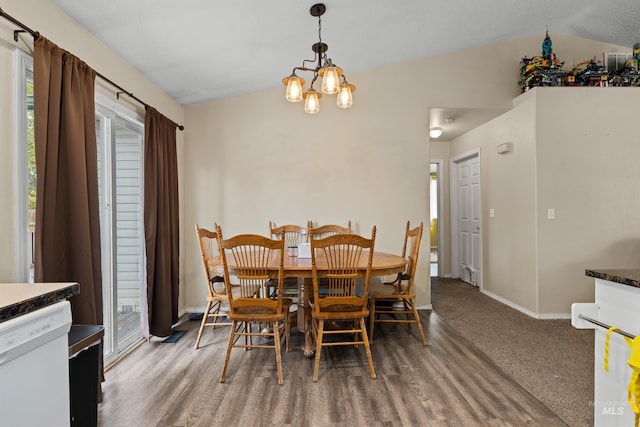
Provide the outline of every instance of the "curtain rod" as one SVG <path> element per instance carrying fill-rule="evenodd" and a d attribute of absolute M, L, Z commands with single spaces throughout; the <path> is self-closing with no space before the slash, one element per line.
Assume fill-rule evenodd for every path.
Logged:
<path fill-rule="evenodd" d="M 23 30 L 14 30 L 14 39 L 17 43 L 18 39 L 18 33 L 23 32 L 27 32 L 31 34 L 34 38 L 34 40 L 40 37 L 40 33 L 31 29 L 25 25 L 8 14 L 0 7 L 0 16 L 6 19 Z M 118 100 L 119 96 L 122 92 L 127 95 L 143 105 L 146 109 L 149 105 L 137 97 L 133 94 L 100 73 L 96 71 L 96 75 L 103 80 L 114 87 L 121 91 L 115 94 Z M 184 126 L 174 122 L 179 130 L 184 131 Z"/>

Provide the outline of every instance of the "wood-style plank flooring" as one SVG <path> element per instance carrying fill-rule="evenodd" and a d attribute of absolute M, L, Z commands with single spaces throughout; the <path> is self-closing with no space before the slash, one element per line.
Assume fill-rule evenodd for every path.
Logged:
<path fill-rule="evenodd" d="M 283 350 L 284 386 L 278 386 L 274 350 L 233 350 L 225 385 L 219 382 L 228 336 L 228 326 L 204 331 L 200 350 L 193 349 L 199 322 L 185 320 L 175 328 L 189 330 L 176 344 L 166 344 L 154 338 L 106 373 L 103 385 L 103 401 L 99 406 L 99 426 L 257 426 L 262 425 L 331 426 L 558 426 L 566 424 L 540 402 L 504 373 L 472 345 L 444 323 L 437 314 L 423 311 L 421 315 L 429 343 L 426 347 L 421 344 L 416 330 L 401 324 L 376 324 L 376 334 L 372 349 L 377 379 L 370 379 L 363 347 L 334 347 L 323 350 L 318 384 L 312 382 L 313 363 L 300 352 L 303 336 L 293 333 L 291 353 Z"/>

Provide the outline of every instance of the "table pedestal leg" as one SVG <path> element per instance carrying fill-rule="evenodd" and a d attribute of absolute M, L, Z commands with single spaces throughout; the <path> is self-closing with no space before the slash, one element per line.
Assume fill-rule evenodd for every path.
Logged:
<path fill-rule="evenodd" d="M 305 278 L 303 282 L 299 284 L 297 323 L 298 330 L 305 334 L 305 341 L 302 348 L 305 357 L 312 359 L 315 355 L 315 337 L 311 320 L 311 308 L 309 302 L 311 300 L 313 293 L 313 284 L 311 278 Z"/>

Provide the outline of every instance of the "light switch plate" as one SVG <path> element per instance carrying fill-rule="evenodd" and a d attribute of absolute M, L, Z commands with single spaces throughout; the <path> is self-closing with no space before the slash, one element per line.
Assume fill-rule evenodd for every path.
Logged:
<path fill-rule="evenodd" d="M 555 209 L 553 208 L 549 208 L 548 211 L 548 220 L 555 220 L 556 218 Z"/>

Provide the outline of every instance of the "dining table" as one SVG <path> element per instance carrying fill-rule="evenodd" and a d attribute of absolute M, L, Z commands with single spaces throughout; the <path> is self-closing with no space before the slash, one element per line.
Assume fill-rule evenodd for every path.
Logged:
<path fill-rule="evenodd" d="M 315 337 L 312 330 L 311 313 L 311 307 L 310 302 L 313 296 L 312 267 L 312 261 L 310 257 L 302 257 L 285 252 L 283 270 L 284 278 L 294 277 L 298 279 L 298 297 L 296 323 L 296 328 L 306 336 L 302 349 L 306 358 L 312 358 L 315 353 Z M 378 277 L 392 275 L 403 272 L 407 263 L 407 259 L 399 255 L 384 252 L 374 251 L 372 259 L 371 277 Z M 271 277 L 277 278 L 278 274 L 280 255 L 278 251 L 272 251 L 268 264 L 268 271 Z M 221 256 L 217 256 L 207 262 L 214 276 L 224 276 L 224 269 Z M 323 253 L 318 252 L 316 256 L 316 266 L 319 278 L 326 277 L 328 270 L 328 266 Z M 358 270 L 364 279 L 369 255 L 368 250 L 363 250 L 360 259 Z M 233 260 L 228 257 L 227 261 L 231 276 L 234 269 Z"/>

